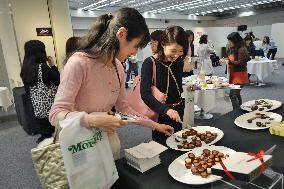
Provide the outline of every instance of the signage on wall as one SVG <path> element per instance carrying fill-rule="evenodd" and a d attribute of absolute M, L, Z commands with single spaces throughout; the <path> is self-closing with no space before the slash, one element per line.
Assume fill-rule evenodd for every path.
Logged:
<path fill-rule="evenodd" d="M 224 25 L 226 27 L 236 27 L 241 25 L 241 23 L 239 22 L 225 22 Z"/>
<path fill-rule="evenodd" d="M 200 38 L 203 34 L 203 32 L 196 32 L 196 38 L 199 39 L 200 39 Z"/>
<path fill-rule="evenodd" d="M 36 28 L 37 36 L 52 36 L 52 28 Z"/>

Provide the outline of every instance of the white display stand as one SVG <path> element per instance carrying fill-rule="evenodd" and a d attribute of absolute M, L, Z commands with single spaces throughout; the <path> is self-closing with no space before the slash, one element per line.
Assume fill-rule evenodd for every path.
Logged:
<path fill-rule="evenodd" d="M 283 189 L 283 174 L 278 173 L 269 168 L 264 171 L 262 175 L 258 177 L 251 182 L 245 182 L 237 180 L 230 180 L 232 181 L 222 180 L 218 181 L 211 184 L 211 189 L 258 189 Z"/>

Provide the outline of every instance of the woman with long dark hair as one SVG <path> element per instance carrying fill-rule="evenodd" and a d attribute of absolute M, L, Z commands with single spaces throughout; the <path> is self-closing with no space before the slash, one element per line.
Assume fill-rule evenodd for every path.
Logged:
<path fill-rule="evenodd" d="M 116 130 L 128 123 L 114 116 L 105 114 L 90 114 L 94 112 L 109 112 L 114 105 L 117 111 L 129 114 L 139 114 L 128 106 L 125 93 L 124 82 L 124 70 L 120 62 L 125 60 L 128 57 L 137 53 L 138 48 L 143 48 L 149 43 L 149 31 L 144 18 L 137 10 L 130 8 L 122 8 L 110 14 L 105 14 L 98 17 L 95 23 L 85 36 L 79 40 L 79 50 L 69 58 L 64 68 L 63 75 L 54 104 L 50 113 L 50 120 L 53 125 L 57 125 L 58 120 L 63 115 L 68 117 L 79 111 L 84 111 L 88 113 L 81 118 L 81 125 L 85 127 L 99 128 L 109 134 L 110 141 L 117 137 Z M 168 135 L 173 131 L 170 126 L 153 123 L 152 128 Z M 119 154 L 115 154 L 115 158 L 119 158 Z"/>
<path fill-rule="evenodd" d="M 233 32 L 227 36 L 231 50 L 229 56 L 229 63 L 228 61 L 229 69 L 229 83 L 232 84 L 241 85 L 241 86 L 248 83 L 247 63 L 248 59 L 248 53 L 246 48 L 244 44 L 244 40 L 243 39 L 238 32 Z M 233 109 L 238 109 L 242 103 L 242 99 L 240 93 L 241 89 L 231 89 L 230 92 L 230 98 L 232 103 Z M 225 64 L 228 62 L 224 59 L 221 59 L 220 62 L 221 64 Z"/>
<path fill-rule="evenodd" d="M 42 77 L 43 83 L 47 86 L 53 84 L 58 86 L 60 82 L 60 74 L 51 56 L 47 56 L 44 43 L 38 40 L 31 40 L 26 42 L 24 46 L 25 55 L 20 75 L 24 84 L 25 90 L 27 95 L 31 97 L 31 87 L 36 86 L 38 81 L 39 69 L 39 65 L 41 68 Z M 42 136 L 37 140 L 37 143 L 41 142 L 43 139 L 51 137 L 51 136 L 54 131 L 54 127 L 48 122 L 48 117 L 44 118 L 39 118 L 33 117 L 36 122 L 37 128 L 34 130 Z M 33 107 L 34 112 L 35 107 Z M 32 104 L 31 102 L 28 104 Z"/>
<path fill-rule="evenodd" d="M 183 100 L 181 96 L 182 90 L 183 59 L 187 55 L 189 43 L 188 42 L 187 35 L 182 27 L 176 26 L 172 26 L 163 31 L 160 41 L 158 45 L 157 54 L 156 58 L 152 56 L 145 59 L 142 66 L 141 75 L 141 96 L 146 105 L 154 111 L 159 114 L 158 123 L 166 124 L 173 126 L 176 132 L 182 129 L 182 121 L 184 108 L 184 104 Z M 151 91 L 152 81 L 153 68 L 153 64 L 157 65 L 156 66 L 156 86 L 159 90 L 167 95 L 166 103 L 162 103 L 155 99 Z M 164 144 L 166 139 L 165 135 L 153 131 L 152 136 L 153 140 L 157 141 Z"/>
<path fill-rule="evenodd" d="M 266 58 L 269 50 L 270 38 L 268 36 L 264 36 L 262 46 L 264 53 L 264 54 Z"/>
<path fill-rule="evenodd" d="M 193 75 L 194 75 L 193 70 L 192 57 L 194 57 L 194 43 L 193 45 L 194 38 L 194 34 L 191 30 L 187 30 L 184 32 L 186 32 L 189 44 L 189 46 L 188 50 L 187 55 L 184 60 L 183 75 L 183 77 L 187 77 Z"/>

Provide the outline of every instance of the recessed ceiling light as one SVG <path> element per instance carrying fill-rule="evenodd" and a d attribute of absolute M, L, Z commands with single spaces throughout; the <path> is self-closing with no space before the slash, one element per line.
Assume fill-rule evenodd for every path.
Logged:
<path fill-rule="evenodd" d="M 79 4 L 83 5 L 85 3 L 82 2 Z"/>

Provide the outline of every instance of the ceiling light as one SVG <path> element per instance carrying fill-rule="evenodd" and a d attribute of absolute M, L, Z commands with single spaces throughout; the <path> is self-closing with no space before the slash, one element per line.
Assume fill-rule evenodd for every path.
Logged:
<path fill-rule="evenodd" d="M 91 4 L 82 8 L 83 9 L 85 10 L 96 5 L 103 3 L 109 0 L 101 0 L 101 1 Z"/>
<path fill-rule="evenodd" d="M 238 15 L 240 17 L 251 16 L 255 14 L 255 12 L 251 11 L 246 11 L 248 12 L 243 12 Z"/>

